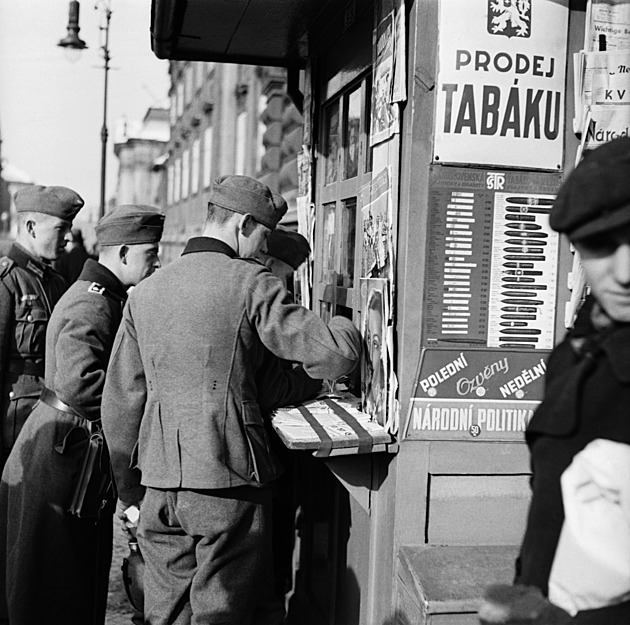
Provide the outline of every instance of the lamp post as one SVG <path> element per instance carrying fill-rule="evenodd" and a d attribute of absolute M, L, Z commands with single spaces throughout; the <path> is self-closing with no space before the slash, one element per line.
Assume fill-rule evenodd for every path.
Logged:
<path fill-rule="evenodd" d="M 104 44 L 101 48 L 104 62 L 104 86 L 103 109 L 103 120 L 101 130 L 101 168 L 99 218 L 105 214 L 106 174 L 106 161 L 108 136 L 107 119 L 108 87 L 108 77 L 110 56 L 109 51 L 109 30 L 112 11 L 109 0 L 97 0 L 94 9 L 102 8 L 104 15 L 104 26 L 99 27 L 104 33 Z M 67 49 L 77 50 L 81 51 L 87 47 L 86 43 L 78 37 L 79 28 L 79 10 L 80 6 L 78 0 L 71 0 L 69 4 L 69 20 L 67 28 L 67 36 L 59 41 L 58 45 Z"/>

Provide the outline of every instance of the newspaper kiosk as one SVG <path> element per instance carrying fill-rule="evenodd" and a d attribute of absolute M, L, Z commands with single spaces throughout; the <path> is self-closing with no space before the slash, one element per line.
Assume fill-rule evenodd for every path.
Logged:
<path fill-rule="evenodd" d="M 585 288 L 570 246 L 549 228 L 548 217 L 556 192 L 581 151 L 627 126 L 628 92 L 602 69 L 623 66 L 630 47 L 628 2 L 605 0 L 378 0 L 255 0 L 226 3 L 219 0 L 153 0 L 152 43 L 158 57 L 286 66 L 289 92 L 303 114 L 303 152 L 299 160 L 298 228 L 312 241 L 313 255 L 302 300 L 323 317 L 341 313 L 354 320 L 365 337 L 365 362 L 355 379 L 330 384 L 331 395 L 349 393 L 361 416 L 353 423 L 329 406 L 320 407 L 337 426 L 295 409 L 279 413 L 276 424 L 285 443 L 296 449 L 289 430 L 307 428 L 314 446 L 299 451 L 302 504 L 295 565 L 296 586 L 289 605 L 294 622 L 347 625 L 473 625 L 479 597 L 488 583 L 510 582 L 529 503 L 529 461 L 523 433 L 542 396 L 546 357 L 572 321 Z M 342 452 L 335 435 L 353 440 Z M 367 440 L 365 432 L 372 428 L 383 439 Z"/>

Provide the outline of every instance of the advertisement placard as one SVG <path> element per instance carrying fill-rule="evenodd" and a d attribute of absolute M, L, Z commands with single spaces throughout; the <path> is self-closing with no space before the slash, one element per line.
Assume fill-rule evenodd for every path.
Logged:
<path fill-rule="evenodd" d="M 549 170 L 560 170 L 563 162 L 563 134 L 565 101 L 564 88 L 567 50 L 568 0 L 533 2 L 528 0 L 441 0 L 439 19 L 439 63 L 436 99 L 434 162 L 460 163 Z"/>

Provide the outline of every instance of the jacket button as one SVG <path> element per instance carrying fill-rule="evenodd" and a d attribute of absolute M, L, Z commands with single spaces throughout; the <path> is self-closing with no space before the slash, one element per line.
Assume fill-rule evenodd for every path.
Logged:
<path fill-rule="evenodd" d="M 33 321 L 33 317 L 30 313 L 28 316 L 27 314 L 27 321 L 31 322 Z"/>
<path fill-rule="evenodd" d="M 10 391 L 9 394 L 9 398 L 12 399 L 15 397 L 15 393 L 12 391 Z"/>

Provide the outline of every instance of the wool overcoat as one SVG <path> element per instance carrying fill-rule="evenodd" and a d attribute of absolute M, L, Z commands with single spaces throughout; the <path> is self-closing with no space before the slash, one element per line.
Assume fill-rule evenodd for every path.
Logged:
<path fill-rule="evenodd" d="M 112 505 L 98 519 L 77 517 L 68 512 L 80 468 L 90 423 L 100 420 L 100 406 L 107 365 L 127 293 L 116 276 L 102 265 L 90 259 L 86 263 L 81 275 L 59 301 L 49 321 L 46 345 L 46 387 L 75 411 L 74 415 L 38 401 L 19 436 L 7 462 L 0 486 L 0 507 L 7 512 L 7 521 L 0 526 L 0 559 L 0 579 L 7 592 L 10 625 L 32 625 L 37 622 L 52 625 L 86 625 L 104 622 L 112 544 Z"/>
<path fill-rule="evenodd" d="M 307 386 L 296 388 L 281 366 L 269 367 L 266 349 L 279 359 L 302 363 L 305 373 L 314 379 L 337 378 L 352 371 L 360 358 L 360 336 L 351 321 L 337 316 L 327 324 L 314 313 L 293 303 L 282 282 L 256 261 L 236 258 L 232 249 L 216 239 L 201 237 L 190 240 L 182 256 L 134 288 L 126 307 L 112 354 L 103 399 L 103 422 L 120 499 L 130 503 L 140 500 L 145 486 L 163 489 L 213 489 L 266 485 L 281 473 L 272 453 L 263 417 L 269 409 L 301 399 Z"/>
<path fill-rule="evenodd" d="M 595 439 L 604 439 L 630 445 L 630 324 L 621 324 L 598 334 L 593 331 L 585 338 L 580 337 L 580 349 L 574 349 L 574 334 L 570 333 L 554 351 L 548 361 L 544 399 L 528 426 L 526 436 L 531 456 L 532 478 L 532 497 L 526 531 L 517 565 L 516 583 L 536 586 L 546 595 L 548 591 L 549 578 L 564 519 L 564 511 L 560 478 L 575 456 Z M 579 612 L 575 618 L 576 623 L 599 625 L 617 625 L 622 622 L 630 622 L 630 602 L 613 607 Z"/>

